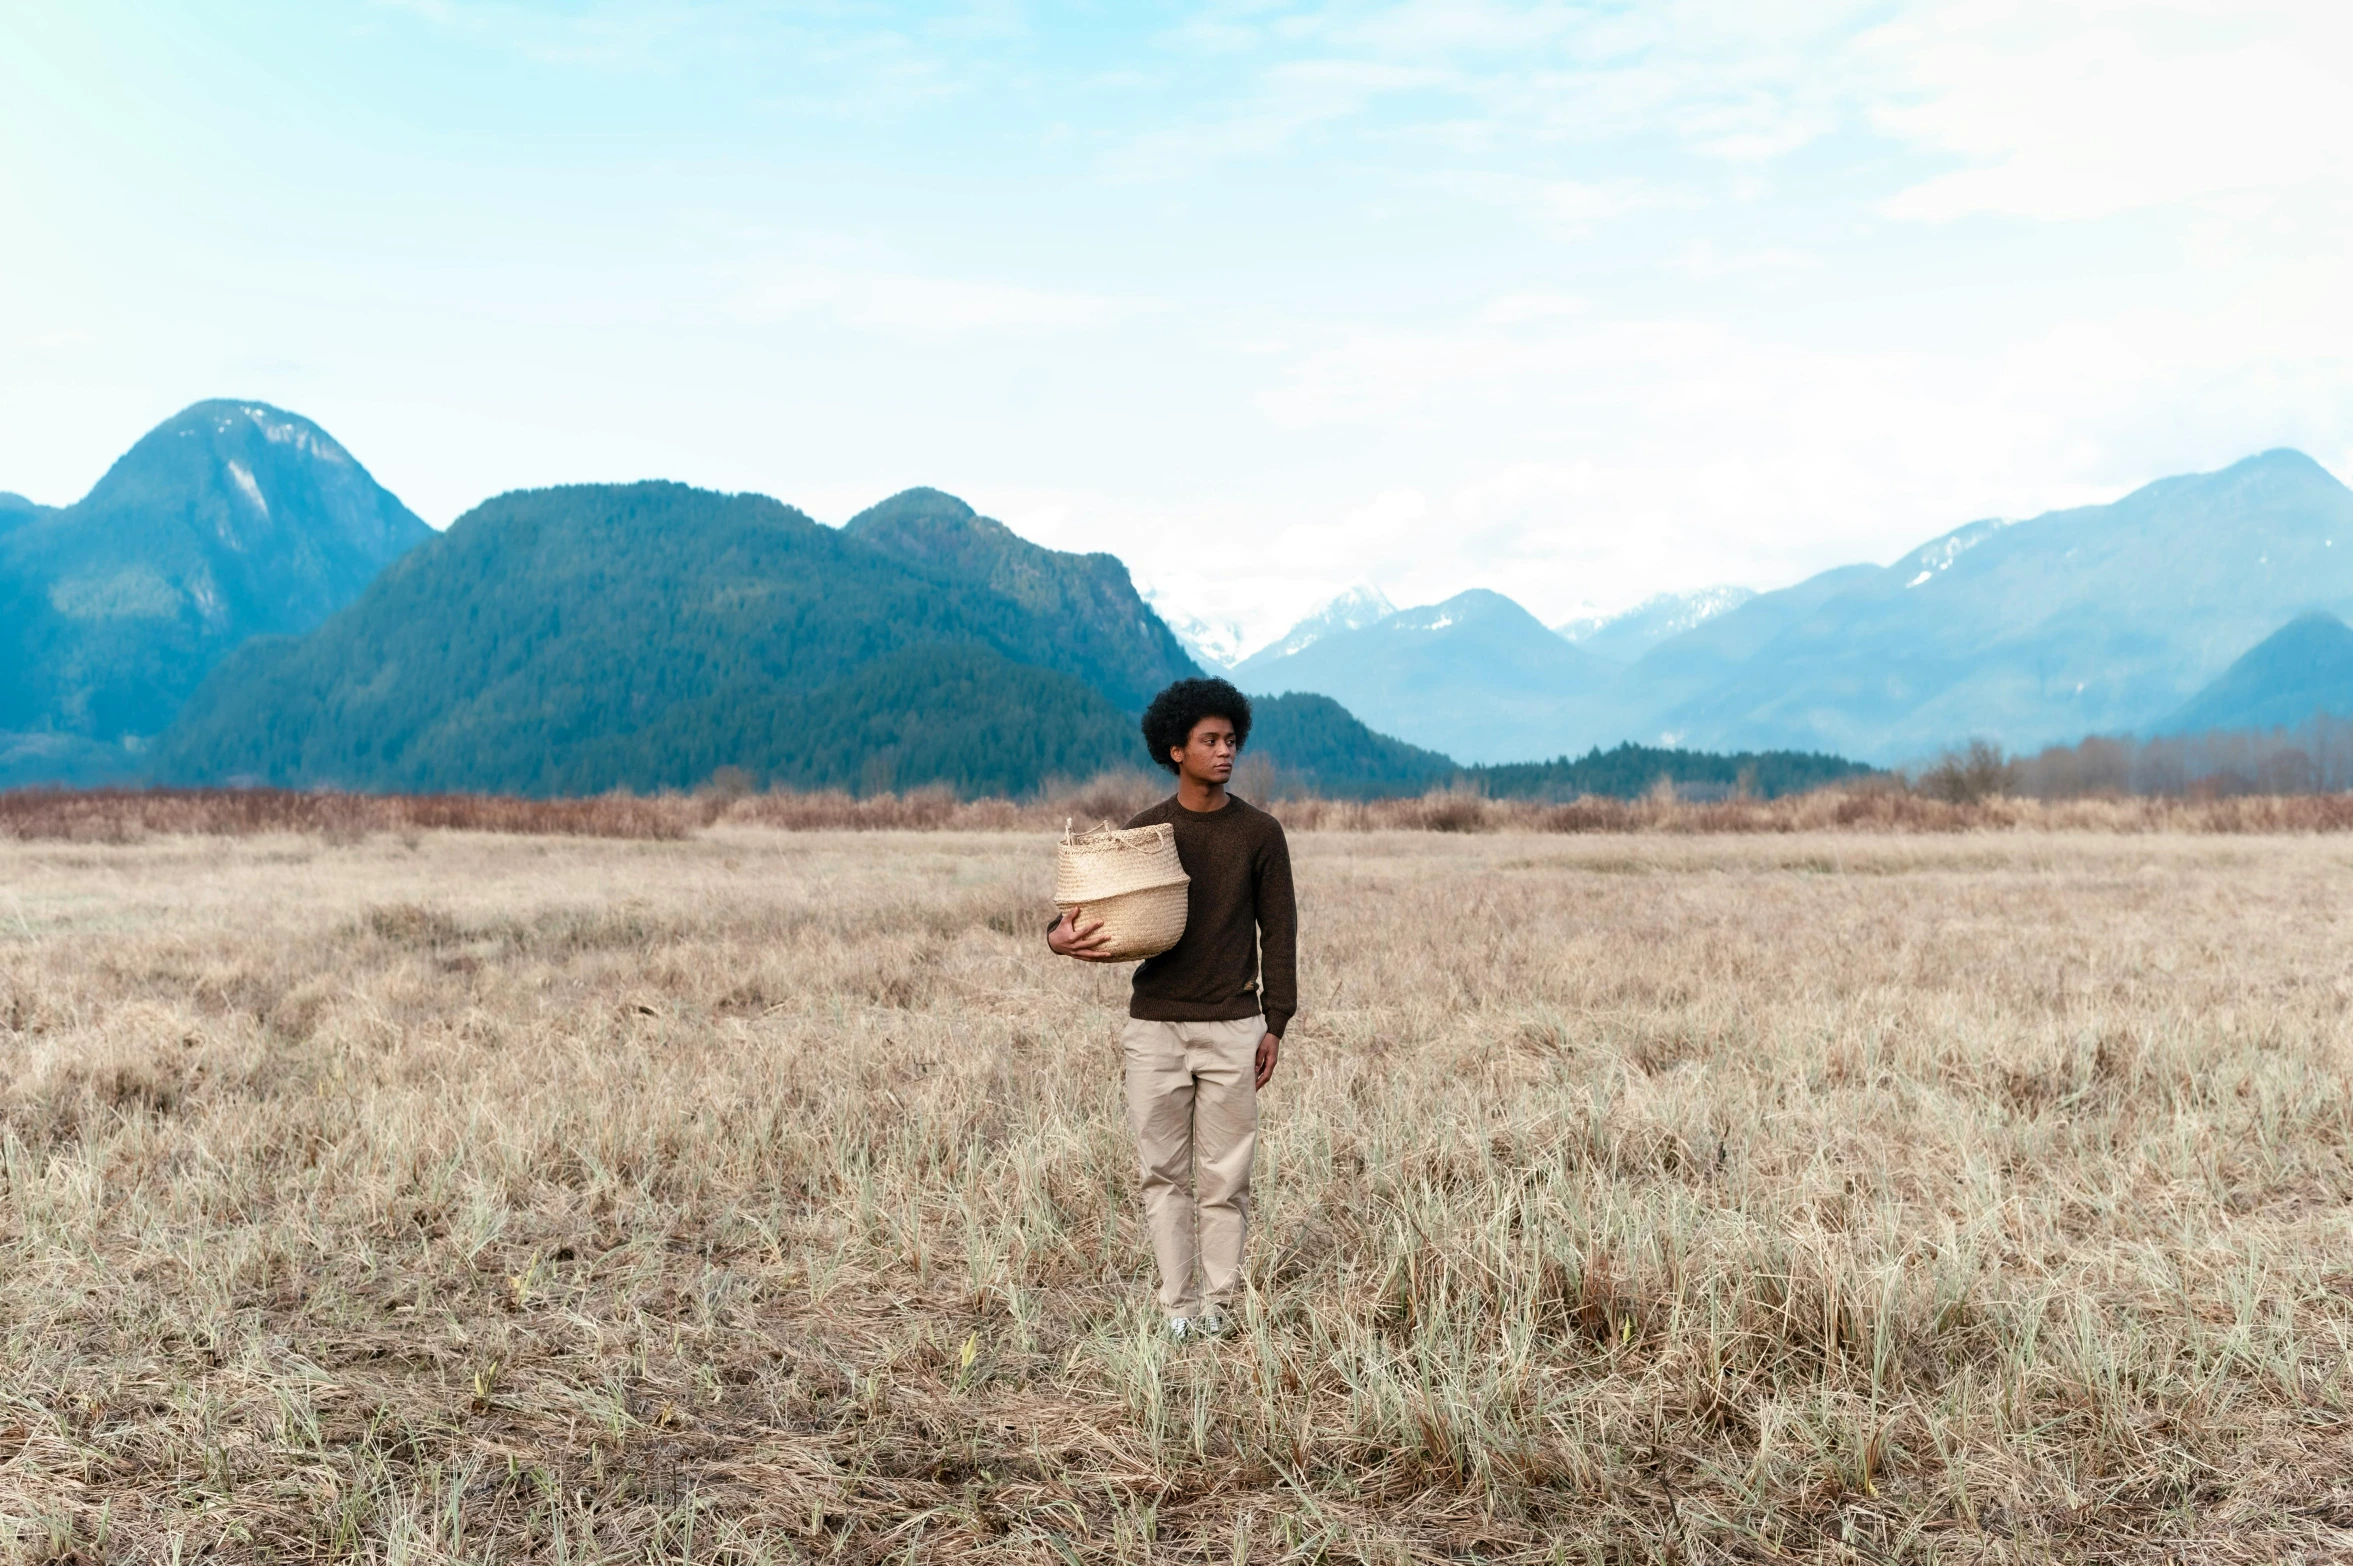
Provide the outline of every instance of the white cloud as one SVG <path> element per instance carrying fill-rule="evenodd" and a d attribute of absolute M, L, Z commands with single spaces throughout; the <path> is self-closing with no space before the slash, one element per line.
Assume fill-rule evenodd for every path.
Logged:
<path fill-rule="evenodd" d="M 1647 194 L 1639 182 L 1621 179 L 1604 182 L 1565 180 L 1547 182 L 1538 193 L 1538 202 L 1545 216 L 1559 224 L 1586 224 L 1617 216 L 1647 203 Z"/>
<path fill-rule="evenodd" d="M 1543 290 L 1530 290 L 1510 293 L 1496 298 L 1479 311 L 1475 321 L 1482 326 L 1506 327 L 1554 321 L 1561 318 L 1582 315 L 1590 311 L 1592 302 L 1586 297 Z"/>
<path fill-rule="evenodd" d="M 718 32 L 733 32 L 726 9 L 679 0 L 601 0 L 556 12 L 528 5 L 479 0 L 372 0 L 379 9 L 403 13 L 457 35 L 472 38 L 544 63 L 624 70 L 661 69 L 675 63 L 675 55 L 691 43 L 708 46 Z"/>
<path fill-rule="evenodd" d="M 1688 194 L 1672 193 L 1628 176 L 1601 180 L 1547 179 L 1489 170 L 1456 170 L 1429 179 L 1431 185 L 1522 214 L 1535 223 L 1561 233 L 1578 234 L 1608 220 L 1645 209 L 1690 204 Z"/>
<path fill-rule="evenodd" d="M 747 312 L 756 318 L 772 319 L 810 311 L 823 311 L 850 325 L 919 333 L 953 333 L 1006 328 L 1066 328 L 1091 326 L 1150 306 L 1095 294 L 946 279 L 899 276 L 858 277 L 819 273 L 788 276 L 750 291 Z"/>
<path fill-rule="evenodd" d="M 0 128 L 73 151 L 12 169 L 10 214 L 25 230 L 80 237 L 9 256 L 0 337 L 31 368 L 1 393 L 0 483 L 78 494 L 127 428 L 224 386 L 311 410 L 389 408 L 347 435 L 378 475 L 441 517 L 514 482 L 665 472 L 848 513 L 904 482 L 940 482 L 1061 546 L 1112 549 L 1185 606 L 1268 633 L 1365 574 L 1403 601 L 1492 584 L 1547 614 L 1730 578 L 1766 587 L 1842 559 L 1885 557 L 1974 515 L 2024 513 L 2288 442 L 2341 465 L 2353 445 L 2353 303 L 2339 277 L 2353 240 L 2351 7 L 2266 0 L 1643 0 L 1256 0 L 1172 10 L 1162 34 L 1080 29 L 1038 48 L 1013 9 L 975 10 L 962 38 L 893 10 L 761 0 L 387 0 L 447 31 L 350 76 L 345 23 L 220 21 L 289 91 L 202 95 L 175 147 L 261 151 L 161 161 L 94 79 L 0 50 Z M 113 190 L 119 211 L 221 211 L 167 268 L 99 222 L 87 192 Z M 282 100 L 318 117 L 315 136 L 200 117 Z M 119 62 L 154 42 L 126 36 L 55 56 Z M 86 349 L 42 339 L 56 321 L 89 324 Z M 178 104 L 126 76 L 125 102 Z M 301 242 L 257 219 L 301 211 Z"/>
<path fill-rule="evenodd" d="M 1890 215 L 1929 222 L 1988 212 L 2051 221 L 2077 221 L 2233 192 L 2289 190 L 2315 182 L 2342 183 L 2353 114 L 2344 63 L 2353 53 L 2353 8 L 2327 4 L 2104 3 L 2098 0 L 2041 0 L 2036 5 L 1938 4 L 1920 6 L 1860 39 L 1854 61 L 1879 83 L 1868 104 L 1872 122 L 1886 134 L 1965 160 L 1966 165 L 1918 182 L 1885 203 Z"/>
<path fill-rule="evenodd" d="M 1712 241 L 1703 239 L 1694 243 L 1673 265 L 1684 275 L 1702 281 L 1736 276 L 1812 271 L 1823 265 L 1818 257 L 1780 246 L 1733 254 L 1719 254 Z"/>
<path fill-rule="evenodd" d="M 1959 165 L 1913 178 L 1884 202 L 1890 216 L 1939 221 L 1980 211 L 2068 221 L 2232 191 L 2289 189 L 2343 178 L 2353 111 L 2342 62 L 2353 55 L 2353 7 L 2293 0 L 1913 0 L 1890 7 L 1861 0 L 1669 0 L 1624 9 L 1483 0 L 1405 0 L 1401 4 L 1289 12 L 1290 53 L 1270 19 L 1213 14 L 1188 24 L 1194 34 L 1247 44 L 1254 66 L 1189 126 L 1158 129 L 1118 155 L 1124 171 L 1191 172 L 1223 158 L 1271 155 L 1308 129 L 1354 119 L 1374 139 L 1424 139 L 1516 158 L 1545 145 L 1590 146 L 1662 136 L 1704 157 L 1735 165 L 1764 165 L 1843 133 L 1873 135 Z M 1623 214 L 1635 181 L 1558 179 L 1498 169 L 1518 205 L 1541 206 L 1527 192 L 1547 191 L 1553 221 L 1580 224 Z"/>
<path fill-rule="evenodd" d="M 1278 61 L 1261 69 L 1239 101 L 1217 105 L 1186 123 L 1156 127 L 1120 147 L 1105 160 L 1105 173 L 1117 180 L 1165 180 L 1195 175 L 1228 160 L 1260 158 L 1285 150 L 1311 130 L 1355 119 L 1380 103 L 1403 94 L 1427 92 L 1447 86 L 1454 78 L 1443 68 L 1370 59 L 1313 57 Z"/>
<path fill-rule="evenodd" d="M 1586 600 L 1616 606 L 1657 591 L 1730 580 L 1768 588 L 1847 560 L 1882 559 L 1976 515 L 2021 515 L 2104 499 L 2168 473 L 2214 467 L 2277 444 L 2336 458 L 2353 423 L 2353 306 L 2331 300 L 2332 273 L 2286 274 L 2264 296 L 2224 310 L 2130 308 L 1992 335 L 1968 353 L 1895 342 L 1883 347 L 1793 346 L 1769 327 L 1588 312 L 1526 314 L 1502 299 L 1452 326 L 1338 329 L 1301 344 L 1257 397 L 1265 416 L 1300 435 L 1352 427 L 1370 450 L 1525 452 L 1442 485 L 1387 489 L 1333 503 L 1331 522 L 1297 521 L 1263 555 L 1288 579 L 1293 610 L 1365 574 L 1406 604 L 1475 585 L 1500 587 L 1550 619 Z"/>
<path fill-rule="evenodd" d="M 1113 302 L 1099 295 L 921 278 L 880 278 L 866 287 L 864 300 L 848 317 L 858 323 L 922 331 L 950 332 L 1001 327 L 1060 327 L 1089 325 L 1109 316 Z"/>

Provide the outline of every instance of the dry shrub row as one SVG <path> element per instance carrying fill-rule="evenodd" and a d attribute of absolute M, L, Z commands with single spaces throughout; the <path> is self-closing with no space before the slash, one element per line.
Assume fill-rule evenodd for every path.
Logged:
<path fill-rule="evenodd" d="M 730 823 L 790 830 L 1041 830 L 1070 823 L 1082 827 L 1102 821 L 1124 821 L 1168 794 L 1169 779 L 1139 771 L 1108 773 L 1082 783 L 1051 783 L 1038 799 L 1020 802 L 1001 798 L 962 800 L 947 788 L 926 788 L 902 794 L 852 795 L 843 791 L 777 792 L 744 795 L 726 802 L 716 817 Z"/>
<path fill-rule="evenodd" d="M 248 836 L 267 833 L 296 833 L 352 842 L 374 833 L 458 830 L 534 835 L 665 840 L 684 839 L 713 818 L 716 803 L 686 798 L 643 798 L 617 794 L 584 799 L 541 800 L 490 795 L 387 795 L 259 789 L 39 790 L 0 792 L 0 838 L 132 843 L 151 835 Z"/>
<path fill-rule="evenodd" d="M 2329 833 L 2353 830 L 2353 794 L 2227 797 L 2223 798 L 2087 798 L 2050 801 L 2002 797 L 1957 804 L 1889 785 L 1852 789 L 1828 788 L 1771 800 L 1685 801 L 1658 794 L 1633 801 L 1590 796 L 1566 803 L 1492 799 L 1461 791 L 1435 792 L 1417 798 L 1364 802 L 1299 799 L 1278 804 L 1275 811 L 1294 830 L 1706 834 L 1782 834 L 1833 831 L 1932 833 L 2015 831 L 2137 833 Z"/>
<path fill-rule="evenodd" d="M 247 836 L 265 833 L 317 834 L 332 842 L 433 829 L 600 838 L 681 840 L 717 823 L 795 831 L 1043 831 L 1125 819 L 1165 793 L 1166 781 L 1136 772 L 1053 788 L 1036 801 L 962 800 L 945 789 L 861 796 L 838 791 L 598 797 L 548 800 L 482 795 L 377 795 L 271 790 L 0 791 L 0 839 L 134 842 L 151 835 Z M 2353 830 L 2353 794 L 1944 800 L 1892 785 L 1824 789 L 1773 800 L 1690 801 L 1658 793 L 1635 801 L 1589 796 L 1566 803 L 1495 799 L 1458 789 L 1374 802 L 1291 797 L 1270 807 L 1292 830 L 1672 834 L 1782 834 L 1829 831 L 1896 833 L 2055 831 L 2122 833 L 2333 833 Z"/>
<path fill-rule="evenodd" d="M 1038 800 L 962 800 L 945 787 L 862 796 L 840 791 L 745 793 L 722 790 L 640 796 L 619 792 L 587 798 L 547 799 L 472 794 L 398 795 L 268 789 L 35 789 L 0 792 L 0 839 L 126 843 L 153 835 L 242 836 L 287 832 L 353 842 L 371 834 L 445 830 L 599 838 L 682 840 L 717 822 L 799 831 L 974 831 L 1041 830 L 1070 821 L 1124 820 L 1166 794 L 1167 780 L 1139 772 L 1118 772 L 1080 783 L 1051 785 Z"/>

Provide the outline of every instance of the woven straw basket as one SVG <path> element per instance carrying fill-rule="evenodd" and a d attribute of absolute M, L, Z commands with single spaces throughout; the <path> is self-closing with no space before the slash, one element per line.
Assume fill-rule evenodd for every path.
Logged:
<path fill-rule="evenodd" d="M 1067 830 L 1057 849 L 1054 901 L 1059 909 L 1076 912 L 1078 924 L 1101 921 L 1112 960 L 1132 960 L 1159 955 L 1175 945 L 1185 931 L 1189 878 L 1181 867 L 1171 826 L 1163 823 L 1136 829 L 1115 829 L 1106 824 L 1075 837 Z"/>

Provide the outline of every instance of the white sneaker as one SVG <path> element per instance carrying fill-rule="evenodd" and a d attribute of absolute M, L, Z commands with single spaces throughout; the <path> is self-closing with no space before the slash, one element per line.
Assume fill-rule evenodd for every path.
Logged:
<path fill-rule="evenodd" d="M 1228 1335 L 1233 1329 L 1231 1319 L 1220 1309 L 1212 1307 L 1195 1320 L 1192 1327 L 1193 1334 L 1208 1339 L 1217 1339 Z"/>
<path fill-rule="evenodd" d="M 1166 1319 L 1166 1334 L 1172 1339 L 1180 1342 L 1197 1335 L 1199 1331 L 1191 1319 L 1183 1316 L 1175 1316 Z"/>

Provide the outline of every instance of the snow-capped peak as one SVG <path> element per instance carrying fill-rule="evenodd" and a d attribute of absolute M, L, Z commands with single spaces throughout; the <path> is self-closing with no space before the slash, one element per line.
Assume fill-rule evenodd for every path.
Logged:
<path fill-rule="evenodd" d="M 299 452 L 333 463 L 348 463 L 351 459 L 333 440 L 303 423 L 277 414 L 268 407 L 246 405 L 241 409 L 270 443 L 291 445 Z"/>
<path fill-rule="evenodd" d="M 1298 623 L 1268 651 L 1274 656 L 1290 656 L 1334 633 L 1361 629 L 1394 615 L 1395 608 L 1379 588 L 1368 583 L 1353 586 L 1326 602 L 1315 612 Z"/>
<path fill-rule="evenodd" d="M 1217 670 L 1230 669 L 1241 659 L 1246 641 L 1240 625 L 1232 620 L 1214 620 L 1174 608 L 1157 589 L 1142 589 L 1141 595 L 1195 661 L 1207 669 Z"/>
<path fill-rule="evenodd" d="M 1905 582 L 1906 588 L 1915 588 L 1925 584 L 1950 567 L 1961 555 L 2008 525 L 2008 520 L 1996 517 L 1972 522 L 1932 542 L 1898 564 L 1898 569 L 1907 564 L 1916 566 L 1918 571 Z"/>
<path fill-rule="evenodd" d="M 1722 584 L 1685 593 L 1658 593 L 1625 610 L 1609 613 L 1588 612 L 1554 626 L 1553 631 L 1572 643 L 1593 643 L 1593 650 L 1610 657 L 1629 660 L 1670 637 L 1677 636 L 1748 602 L 1757 593 L 1746 587 Z"/>

